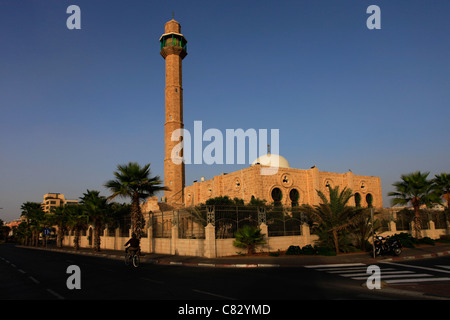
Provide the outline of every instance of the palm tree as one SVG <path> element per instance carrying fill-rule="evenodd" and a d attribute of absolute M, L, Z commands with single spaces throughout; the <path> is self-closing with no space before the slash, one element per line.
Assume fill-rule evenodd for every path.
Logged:
<path fill-rule="evenodd" d="M 306 205 L 302 206 L 299 210 L 308 215 L 315 224 L 316 224 L 323 243 L 332 243 L 335 248 L 336 254 L 339 254 L 339 241 L 342 240 L 342 232 L 356 223 L 360 214 L 365 209 L 357 207 L 346 205 L 353 195 L 352 189 L 344 188 L 340 193 L 338 185 L 336 188 L 329 187 L 329 198 L 321 191 L 317 190 L 317 193 L 323 203 L 314 206 Z"/>
<path fill-rule="evenodd" d="M 68 221 L 68 225 L 74 232 L 74 239 L 73 241 L 75 250 L 78 250 L 80 246 L 79 244 L 80 236 L 81 231 L 87 228 L 88 224 L 88 217 L 85 213 L 81 205 L 70 205 L 66 207 L 65 211 L 67 215 Z"/>
<path fill-rule="evenodd" d="M 67 228 L 68 220 L 68 216 L 66 208 L 68 207 L 64 206 L 60 206 L 58 207 L 54 207 L 50 210 L 52 214 L 48 216 L 48 221 L 50 225 L 56 225 L 57 227 L 57 247 L 62 247 L 63 245 L 64 233 Z"/>
<path fill-rule="evenodd" d="M 37 246 L 39 242 L 39 235 L 42 229 L 42 223 L 44 219 L 44 212 L 41 203 L 29 202 L 25 202 L 27 203 L 22 204 L 21 209 L 22 210 L 21 215 L 25 217 L 27 225 L 28 230 L 31 235 L 31 245 Z M 28 239 L 26 239 L 26 243 L 28 243 Z"/>
<path fill-rule="evenodd" d="M 141 237 L 142 229 L 142 221 L 143 219 L 140 207 L 140 200 L 153 196 L 156 192 L 169 189 L 160 185 L 161 183 L 159 176 L 151 177 L 150 174 L 150 164 L 146 164 L 142 168 L 138 163 L 130 162 L 125 165 L 117 165 L 117 171 L 113 173 L 117 179 L 107 181 L 104 186 L 110 190 L 113 194 L 107 199 L 111 200 L 118 196 L 127 197 L 131 198 L 131 210 L 132 232 L 136 234 L 139 239 Z"/>
<path fill-rule="evenodd" d="M 381 227 L 381 219 L 372 219 L 371 215 L 370 210 L 366 209 L 355 219 L 354 224 L 354 229 L 352 229 L 352 232 L 355 237 L 356 241 L 356 246 L 365 252 L 368 249 L 369 245 L 368 241 L 372 234 L 377 232 Z"/>
<path fill-rule="evenodd" d="M 265 244 L 264 238 L 264 234 L 261 234 L 261 228 L 249 225 L 245 225 L 245 226 L 238 230 L 235 235 L 235 240 L 233 243 L 234 246 L 242 248 L 247 248 L 247 254 L 250 255 L 254 253 L 254 249 L 257 244 Z"/>
<path fill-rule="evenodd" d="M 393 197 L 392 201 L 392 205 L 406 205 L 411 204 L 414 211 L 414 228 L 417 238 L 421 238 L 421 226 L 420 207 L 424 205 L 428 207 L 435 203 L 441 203 L 438 195 L 435 191 L 435 187 L 432 181 L 427 179 L 430 172 L 423 172 L 417 171 L 413 173 L 401 175 L 402 181 L 395 182 L 393 185 L 396 189 L 396 191 L 388 193 L 388 196 Z"/>
<path fill-rule="evenodd" d="M 94 227 L 94 251 L 99 251 L 100 249 L 101 234 L 106 224 L 110 206 L 107 202 L 107 198 L 103 196 L 100 196 L 100 192 L 95 190 L 87 190 L 80 199 L 84 213 L 88 216 L 90 222 Z"/>
<path fill-rule="evenodd" d="M 446 200 L 447 204 L 446 210 L 449 210 L 450 206 L 450 174 L 446 173 L 442 173 L 439 175 L 435 175 L 435 178 L 432 180 L 435 185 L 436 189 L 440 196 L 441 196 Z"/>

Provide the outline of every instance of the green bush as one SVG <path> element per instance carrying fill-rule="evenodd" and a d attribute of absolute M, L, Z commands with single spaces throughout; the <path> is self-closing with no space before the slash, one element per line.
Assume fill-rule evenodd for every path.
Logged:
<path fill-rule="evenodd" d="M 432 239 L 428 237 L 424 237 L 416 241 L 419 243 L 422 244 L 433 245 L 434 247 L 435 243 L 435 240 Z"/>
<path fill-rule="evenodd" d="M 392 239 L 399 240 L 403 247 L 408 248 L 415 248 L 415 244 L 417 243 L 417 240 L 408 233 L 403 233 L 403 232 L 399 234 L 395 234 L 389 238 Z"/>
<path fill-rule="evenodd" d="M 298 255 L 302 254 L 302 250 L 299 246 L 295 246 L 291 245 L 287 250 L 285 254 L 288 255 Z"/>
<path fill-rule="evenodd" d="M 304 246 L 301 250 L 302 254 L 307 255 L 313 255 L 317 254 L 317 250 L 313 247 L 310 245 L 306 245 L 308 246 Z"/>
<path fill-rule="evenodd" d="M 435 240 L 438 242 L 443 243 L 450 243 L 450 235 L 441 235 L 439 239 Z"/>
<path fill-rule="evenodd" d="M 269 256 L 277 257 L 281 255 L 281 251 L 279 250 L 276 252 L 269 252 Z"/>
<path fill-rule="evenodd" d="M 318 255 L 329 256 L 336 256 L 336 252 L 335 250 L 328 247 L 316 247 L 316 250 Z"/>

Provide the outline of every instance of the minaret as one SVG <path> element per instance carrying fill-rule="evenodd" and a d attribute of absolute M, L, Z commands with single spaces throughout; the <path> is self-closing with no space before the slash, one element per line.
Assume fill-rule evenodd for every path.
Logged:
<path fill-rule="evenodd" d="M 182 77 L 182 61 L 187 54 L 186 47 L 187 41 L 181 33 L 181 25 L 173 19 L 165 23 L 165 33 L 160 37 L 161 49 L 160 53 L 165 60 L 165 147 L 164 170 L 164 185 L 171 190 L 165 191 L 165 197 L 167 202 L 173 205 L 182 205 L 184 202 L 185 170 L 184 163 L 178 164 L 174 163 L 171 158 L 173 148 L 181 141 L 171 141 L 172 134 L 175 129 L 184 129 L 183 120 L 183 100 Z"/>

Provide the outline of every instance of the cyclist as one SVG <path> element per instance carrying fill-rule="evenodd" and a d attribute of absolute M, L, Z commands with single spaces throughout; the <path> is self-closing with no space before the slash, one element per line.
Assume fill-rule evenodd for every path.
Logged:
<path fill-rule="evenodd" d="M 140 250 L 140 241 L 137 237 L 135 233 L 133 233 L 131 238 L 126 242 L 124 246 L 127 246 L 129 243 L 129 248 L 128 246 L 125 250 L 126 253 L 130 252 L 130 254 L 134 254 L 132 253 L 138 254 Z"/>

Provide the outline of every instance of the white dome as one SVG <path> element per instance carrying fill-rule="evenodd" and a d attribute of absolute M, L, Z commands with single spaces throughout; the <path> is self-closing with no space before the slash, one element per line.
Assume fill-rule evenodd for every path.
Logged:
<path fill-rule="evenodd" d="M 279 155 L 269 153 L 258 158 L 254 161 L 253 160 L 252 166 L 258 164 L 265 166 L 268 166 L 282 168 L 290 168 L 288 161 L 283 157 Z"/>

